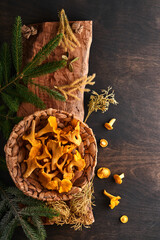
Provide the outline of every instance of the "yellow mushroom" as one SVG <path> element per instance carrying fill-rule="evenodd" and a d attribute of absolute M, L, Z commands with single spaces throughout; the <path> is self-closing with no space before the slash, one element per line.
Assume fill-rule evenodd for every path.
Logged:
<path fill-rule="evenodd" d="M 101 139 L 100 142 L 100 146 L 102 147 L 106 147 L 108 145 L 108 141 L 105 139 Z"/>
<path fill-rule="evenodd" d="M 50 190 L 58 190 L 59 186 L 60 180 L 59 178 L 55 177 L 59 172 L 60 171 L 55 171 L 55 172 L 50 174 L 45 172 L 43 167 L 39 173 L 39 180 L 44 187 Z"/>
<path fill-rule="evenodd" d="M 33 171 L 37 168 L 43 168 L 43 166 L 39 164 L 36 158 L 37 155 L 39 154 L 40 148 L 36 147 L 32 147 L 30 151 L 29 156 L 27 160 L 25 160 L 23 161 L 27 163 L 27 169 L 23 176 L 25 178 L 29 177 Z"/>
<path fill-rule="evenodd" d="M 74 153 L 74 158 L 69 164 L 67 168 L 68 172 L 73 172 L 72 168 L 75 167 L 77 167 L 79 171 L 82 171 L 84 168 L 86 164 L 84 159 L 82 159 L 81 155 L 78 151 L 77 149 L 75 155 Z"/>
<path fill-rule="evenodd" d="M 99 168 L 97 172 L 97 175 L 100 179 L 107 178 L 109 177 L 111 173 L 110 169 L 103 167 L 101 168 Z"/>
<path fill-rule="evenodd" d="M 64 172 L 64 168 L 63 170 L 65 163 L 66 165 L 66 163 L 68 156 L 67 155 L 69 154 L 63 154 L 63 156 L 57 161 L 56 165 L 60 172 L 63 173 Z"/>
<path fill-rule="evenodd" d="M 29 135 L 25 135 L 21 138 L 24 140 L 25 140 L 29 141 L 31 145 L 35 147 L 39 147 L 41 144 L 40 140 L 36 140 L 35 137 L 35 127 L 36 123 L 34 119 L 32 122 L 31 131 Z"/>
<path fill-rule="evenodd" d="M 45 171 L 47 174 L 51 172 L 51 163 L 47 161 L 50 159 L 44 159 L 44 161 L 42 161 L 46 164 L 43 165 L 43 169 L 45 169 Z"/>
<path fill-rule="evenodd" d="M 70 180 L 74 177 L 74 173 L 72 172 L 67 172 L 66 168 L 64 168 L 64 172 L 63 177 L 65 179 L 69 179 Z"/>
<path fill-rule="evenodd" d="M 80 128 L 79 121 L 78 121 L 76 126 L 74 130 L 73 131 L 69 131 L 69 132 L 64 134 L 64 133 L 61 135 L 62 137 L 73 143 L 77 146 L 79 146 L 81 144 L 82 140 L 80 134 Z"/>
<path fill-rule="evenodd" d="M 57 177 L 54 178 L 54 179 L 46 184 L 46 188 L 50 190 L 58 190 L 60 185 L 61 180 Z"/>
<path fill-rule="evenodd" d="M 47 146 L 48 150 L 52 150 L 52 154 L 51 167 L 52 170 L 54 170 L 58 167 L 56 165 L 60 157 L 64 154 L 63 150 L 64 146 L 61 146 L 60 143 L 59 143 L 54 140 L 49 140 L 47 144 Z"/>
<path fill-rule="evenodd" d="M 49 137 L 40 137 L 42 138 L 38 138 L 42 141 L 43 149 L 43 151 L 41 155 L 39 156 L 37 156 L 38 161 L 39 160 L 42 160 L 49 157 L 50 159 L 52 157 L 48 150 L 47 146 L 45 144 L 45 140 Z"/>
<path fill-rule="evenodd" d="M 113 129 L 113 124 L 115 123 L 116 119 L 114 118 L 110 120 L 109 123 L 105 123 L 104 125 L 106 129 L 111 130 Z"/>
<path fill-rule="evenodd" d="M 127 223 L 128 221 L 128 216 L 124 215 L 122 217 L 121 215 L 120 221 L 123 223 Z"/>
<path fill-rule="evenodd" d="M 114 178 L 116 183 L 119 184 L 123 183 L 122 182 L 123 177 L 124 179 L 124 173 L 123 173 L 120 175 L 115 174 L 113 177 Z"/>
<path fill-rule="evenodd" d="M 59 193 L 68 192 L 71 190 L 72 186 L 72 184 L 70 180 L 68 179 L 64 179 L 60 182 Z"/>
<path fill-rule="evenodd" d="M 65 153 L 70 153 L 68 154 L 72 153 L 72 151 L 77 147 L 73 144 L 69 144 L 71 145 L 65 145 L 63 151 Z"/>
<path fill-rule="evenodd" d="M 36 137 L 39 137 L 47 133 L 52 132 L 57 133 L 57 122 L 56 117 L 52 116 L 51 115 L 48 119 L 48 124 L 43 128 L 36 133 Z"/>
<path fill-rule="evenodd" d="M 108 192 L 107 193 L 105 189 L 104 191 L 104 195 L 105 195 L 110 198 L 110 203 L 109 207 L 112 209 L 114 209 L 116 205 L 117 206 L 119 203 L 119 201 L 118 200 L 122 198 L 119 196 L 114 196 L 110 194 Z"/>

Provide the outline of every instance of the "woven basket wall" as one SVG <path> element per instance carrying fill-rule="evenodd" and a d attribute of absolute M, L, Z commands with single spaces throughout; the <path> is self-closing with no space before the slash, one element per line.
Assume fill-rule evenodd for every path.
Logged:
<path fill-rule="evenodd" d="M 25 159 L 26 154 L 26 150 L 24 147 L 24 142 L 22 139 L 23 134 L 30 130 L 31 126 L 32 120 L 36 120 L 36 129 L 40 129 L 44 123 L 47 123 L 48 116 L 55 116 L 57 119 L 58 127 L 62 128 L 68 124 L 73 118 L 75 118 L 73 114 L 69 113 L 63 111 L 50 108 L 50 109 L 35 112 L 35 113 L 29 116 L 24 118 L 19 124 L 15 126 L 13 130 L 5 147 L 7 165 L 11 176 L 17 187 L 27 195 L 37 199 L 45 201 L 62 200 L 66 201 L 71 199 L 74 194 L 79 192 L 93 177 L 97 159 L 97 147 L 95 138 L 92 129 L 88 127 L 88 125 L 80 121 L 80 133 L 82 140 L 82 142 L 78 149 L 84 159 L 85 159 L 86 165 L 83 171 L 77 171 L 72 181 L 73 185 L 72 189 L 67 193 L 60 193 L 56 191 L 46 189 L 39 183 L 35 170 L 28 179 L 23 178 L 23 174 L 26 169 L 26 164 L 23 160 Z"/>

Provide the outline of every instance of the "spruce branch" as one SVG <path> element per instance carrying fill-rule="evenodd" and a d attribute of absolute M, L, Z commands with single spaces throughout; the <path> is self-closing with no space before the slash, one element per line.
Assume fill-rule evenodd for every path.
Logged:
<path fill-rule="evenodd" d="M 14 27 L 13 30 L 12 48 L 12 56 L 15 69 L 17 73 L 18 75 L 19 73 L 21 68 L 22 62 L 22 36 L 21 31 L 22 25 L 22 21 L 20 16 L 18 16 L 15 21 Z"/>
<path fill-rule="evenodd" d="M 12 78 L 12 79 L 9 83 L 4 86 L 0 88 L 0 93 L 5 90 L 5 89 L 11 85 L 16 83 L 18 81 L 22 80 L 27 74 L 28 73 L 32 71 L 33 73 L 33 69 L 43 62 L 47 57 L 57 46 L 59 42 L 62 37 L 62 34 L 59 34 L 53 39 L 48 42 L 35 56 L 32 61 L 25 66 L 21 72 L 22 73 L 17 74 L 17 76 Z"/>
<path fill-rule="evenodd" d="M 31 223 L 30 224 L 27 220 L 23 219 L 21 221 L 21 225 L 23 230 L 25 234 L 28 238 L 28 239 L 33 240 L 42 240 L 46 239 L 42 236 L 39 236 L 39 233 L 38 235 L 36 229 L 33 224 L 32 226 Z"/>
<path fill-rule="evenodd" d="M 2 99 L 9 109 L 14 112 L 17 112 L 19 105 L 19 103 L 18 98 L 14 98 L 7 94 L 3 92 L 1 95 Z"/>
<path fill-rule="evenodd" d="M 16 84 L 16 87 L 19 92 L 19 96 L 23 99 L 24 102 L 32 103 L 33 104 L 38 108 L 44 109 L 46 107 L 44 103 L 37 95 L 30 91 L 29 90 L 27 87 L 21 84 Z"/>
<path fill-rule="evenodd" d="M 16 81 L 20 81 L 22 79 L 22 75 L 20 73 L 16 78 L 15 76 L 11 78 L 9 82 L 2 87 L 0 89 L 0 93 L 1 95 L 2 91 L 6 90 L 7 88 L 16 83 Z"/>
<path fill-rule="evenodd" d="M 25 79 L 27 77 L 33 78 L 41 76 L 47 74 L 54 72 L 60 69 L 61 68 L 66 66 L 67 62 L 64 60 L 60 60 L 62 61 L 56 61 L 43 64 L 36 67 L 32 69 L 30 69 L 30 71 L 25 72 L 24 75 Z"/>
<path fill-rule="evenodd" d="M 6 205 L 6 200 L 2 198 L 2 200 L 0 202 L 0 219 L 2 217 L 4 213 L 6 208 L 5 203 Z"/>
<path fill-rule="evenodd" d="M 0 232 L 4 231 L 3 230 L 3 227 L 9 223 L 7 222 L 10 222 L 13 216 L 12 212 L 10 211 L 6 211 L 1 219 L 0 226 Z"/>
<path fill-rule="evenodd" d="M 37 216 L 32 216 L 32 222 L 36 227 L 36 231 L 39 236 L 43 236 L 43 239 L 46 239 L 47 235 L 45 230 L 43 226 L 43 224 L 41 218 L 40 218 Z"/>
<path fill-rule="evenodd" d="M 42 63 L 49 55 L 58 45 L 62 37 L 62 34 L 57 35 L 56 37 L 52 39 L 44 46 L 42 48 L 26 66 L 22 70 L 22 58 L 23 54 L 22 47 L 22 41 L 21 28 L 22 24 L 21 21 L 21 17 L 18 16 L 15 21 L 13 30 L 12 49 L 12 57 L 11 59 L 10 49 L 8 45 L 4 43 L 1 49 L 0 56 L 0 105 L 5 106 L 5 110 L 0 113 L 0 129 L 5 137 L 6 138 L 8 137 L 13 125 L 20 120 L 16 117 L 16 113 L 19 107 L 22 102 L 28 102 L 34 104 L 37 108 L 44 109 L 45 105 L 41 99 L 37 95 L 32 92 L 28 90 L 27 86 L 29 81 L 27 83 L 26 78 L 30 79 L 46 74 L 53 72 L 65 66 L 66 62 L 65 60 L 52 62 L 43 64 Z M 37 88 L 46 92 L 50 96 L 56 98 L 54 99 L 65 101 L 64 97 L 58 92 L 45 86 L 42 86 L 37 84 Z M 13 70 L 13 65 L 16 71 L 16 76 L 14 71 L 10 75 L 10 69 Z M 9 115 L 10 109 L 13 114 Z"/>
<path fill-rule="evenodd" d="M 34 83 L 33 81 L 29 83 L 31 83 L 31 84 L 37 87 L 41 90 L 45 92 L 51 97 L 53 97 L 57 100 L 65 101 L 66 100 L 64 96 L 60 93 L 59 92 L 52 89 L 49 89 L 48 87 L 41 85 L 37 83 Z"/>
<path fill-rule="evenodd" d="M 1 60 L 3 76 L 6 84 L 7 84 L 10 78 L 11 66 L 11 56 L 9 47 L 7 43 L 5 43 L 7 42 L 3 43 L 1 48 L 0 55 L 0 60 Z"/>
<path fill-rule="evenodd" d="M 37 215 L 42 217 L 45 216 L 48 218 L 52 218 L 54 212 L 56 215 L 56 212 L 55 212 L 50 208 L 42 206 L 38 206 L 40 207 L 38 208 L 35 206 L 31 206 L 29 207 L 24 207 L 26 208 L 22 209 L 21 214 L 25 215 L 26 216 L 37 216 Z"/>
<path fill-rule="evenodd" d="M 60 34 L 55 37 L 55 38 L 51 40 L 43 47 L 42 48 L 35 56 L 31 62 L 27 64 L 27 65 L 23 70 L 22 75 L 28 74 L 27 73 L 27 72 L 39 65 L 45 60 L 52 51 L 54 51 L 54 50 L 58 45 L 62 37 L 62 34 Z"/>
<path fill-rule="evenodd" d="M 46 217 L 53 217 L 57 216 L 57 212 L 50 208 L 40 201 L 34 199 L 26 196 L 19 190 L 17 188 L 13 187 L 6 188 L 3 184 L 0 183 L 0 231 L 0 240 L 9 240 L 11 239 L 15 229 L 18 225 L 22 225 L 21 226 L 28 239 L 33 240 L 45 240 L 46 238 L 46 232 L 44 227 L 42 224 L 41 216 Z M 25 207 L 21 208 L 19 203 L 20 203 Z M 6 225 L 6 221 L 7 223 L 7 228 Z"/>
<path fill-rule="evenodd" d="M 11 240 L 13 235 L 14 231 L 18 224 L 18 220 L 15 218 L 13 219 L 8 223 L 6 224 L 8 225 L 3 225 L 2 231 L 1 235 L 0 240 Z"/>

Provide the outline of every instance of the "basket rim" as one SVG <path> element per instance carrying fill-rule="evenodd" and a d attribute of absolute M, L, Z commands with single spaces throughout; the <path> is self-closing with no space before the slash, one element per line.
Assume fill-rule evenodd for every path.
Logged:
<path fill-rule="evenodd" d="M 13 148 L 16 144 L 18 147 L 18 145 L 14 137 L 15 133 L 17 134 L 17 138 L 16 139 L 19 137 L 17 133 L 19 133 L 17 132 L 23 128 L 25 130 L 21 133 L 23 133 L 28 130 L 30 126 L 33 119 L 37 117 L 41 118 L 46 116 L 46 118 L 57 114 L 63 114 L 67 116 L 78 120 L 83 125 L 84 129 L 87 128 L 94 140 L 93 143 L 95 144 L 94 161 L 92 168 L 90 168 L 91 179 L 88 179 L 88 180 L 84 185 L 91 180 L 94 175 L 94 171 L 97 163 L 97 145 L 95 137 L 92 130 L 87 124 L 83 122 L 73 114 L 62 110 L 52 109 L 54 108 L 48 108 L 50 109 L 41 110 L 37 111 L 32 114 L 28 116 L 27 116 L 16 125 L 15 125 L 5 146 L 6 157 L 6 161 L 7 167 L 12 178 L 17 187 L 26 195 L 40 200 L 47 201 L 62 200 L 66 200 L 66 201 L 71 199 L 75 193 L 74 194 L 74 190 L 72 194 L 72 189 L 74 189 L 74 184 L 73 186 L 70 192 L 66 193 L 56 193 L 54 192 L 56 191 L 43 189 L 39 195 L 39 197 L 35 196 L 31 193 L 33 191 L 26 191 L 24 187 L 22 187 L 21 183 L 16 179 L 14 171 L 17 172 L 21 170 L 18 170 L 18 156 L 19 155 L 13 156 Z M 44 197 L 42 193 L 53 193 L 47 196 L 50 196 L 44 198 Z M 14 167 L 13 160 L 17 157 L 16 163 L 17 165 L 15 166 Z M 80 187 L 76 187 L 78 192 L 80 191 L 83 186 L 83 185 Z M 26 183 L 26 185 L 28 181 L 22 177 L 22 181 Z M 29 127 L 25 124 L 28 120 L 30 122 Z M 84 158 L 86 154 L 84 152 Z M 37 182 L 40 184 L 38 181 Z"/>

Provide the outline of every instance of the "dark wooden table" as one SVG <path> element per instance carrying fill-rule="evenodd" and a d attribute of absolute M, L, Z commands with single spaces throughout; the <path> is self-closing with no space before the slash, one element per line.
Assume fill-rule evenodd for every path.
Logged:
<path fill-rule="evenodd" d="M 125 178 L 122 185 L 115 184 L 112 178 L 101 180 L 96 177 L 94 181 L 95 191 L 95 198 L 96 207 L 94 207 L 95 222 L 90 229 L 85 229 L 81 232 L 76 232 L 68 226 L 59 227 L 55 226 L 47 226 L 47 240 L 55 239 L 60 240 L 102 240 L 106 239 L 111 240 L 160 240 L 160 153 L 159 141 L 160 127 L 160 113 L 159 109 L 160 103 L 160 27 L 160 1 L 156 0 L 86 0 L 60 0 L 56 1 L 46 0 L 29 0 L 25 1 L 19 0 L 0 0 L 0 28 L 1 36 L 0 41 L 9 40 L 11 35 L 11 29 L 15 16 L 20 15 L 25 24 L 47 21 L 57 21 L 57 11 L 64 7 L 70 20 L 93 20 L 93 41 L 91 49 L 90 62 L 90 73 L 97 72 L 96 83 L 93 89 L 98 91 L 105 88 L 110 85 L 115 89 L 118 106 L 111 106 L 108 112 L 104 114 L 99 113 L 94 113 L 88 121 L 89 126 L 93 128 L 98 143 L 100 138 L 105 138 L 109 140 L 109 145 L 106 149 L 99 148 L 97 168 L 103 166 L 110 167 L 112 174 L 125 172 Z M 101 193 L 104 188 L 111 193 L 122 197 L 121 204 L 111 211 L 108 206 L 109 200 Z M 113 117 L 117 119 L 113 131 L 106 131 L 103 126 L 105 122 Z M 22 240 L 26 239 L 20 227 L 15 234 L 12 240 Z M 130 221 L 126 224 L 120 223 L 119 217 L 124 214 L 128 215 Z M 87 105 L 88 99 L 88 95 L 85 96 L 85 105 Z"/>

